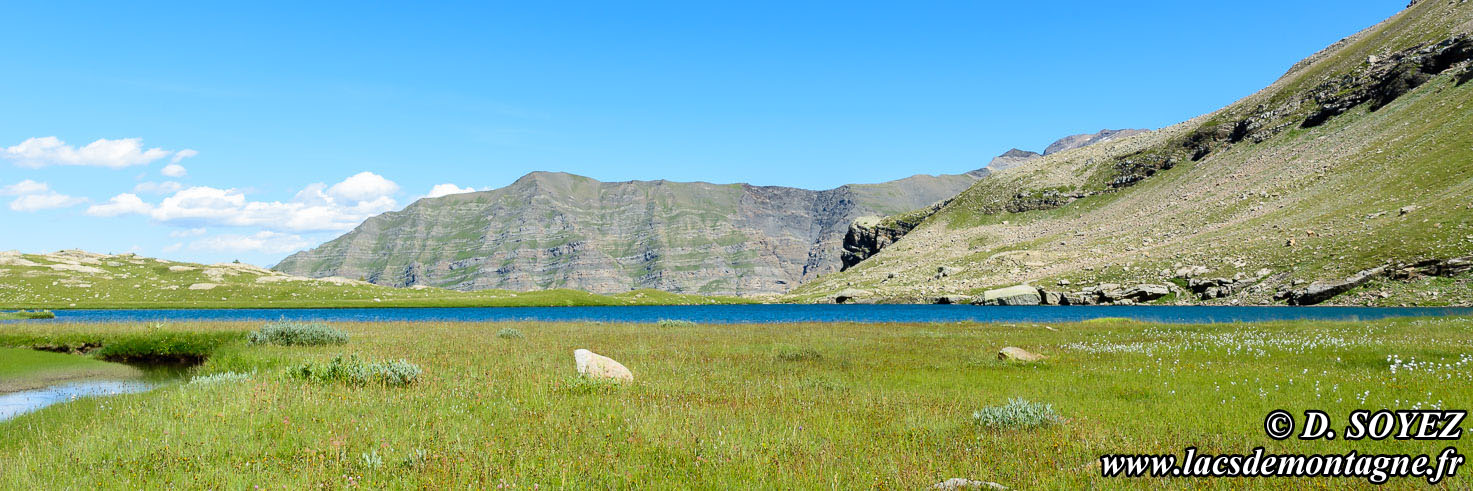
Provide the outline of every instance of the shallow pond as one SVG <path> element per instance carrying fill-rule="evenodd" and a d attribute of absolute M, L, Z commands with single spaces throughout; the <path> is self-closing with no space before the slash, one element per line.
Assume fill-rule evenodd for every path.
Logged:
<path fill-rule="evenodd" d="M 769 305 L 546 307 L 420 308 L 114 310 L 56 310 L 56 319 L 32 322 L 259 321 L 284 320 L 310 320 L 359 322 L 392 321 L 480 322 L 491 321 L 582 321 L 651 323 L 664 319 L 711 323 L 874 322 L 912 323 L 973 321 L 980 322 L 1068 322 L 1110 317 L 1167 323 L 1206 323 L 1296 320 L 1371 320 L 1392 317 L 1473 316 L 1473 308 L 1270 307 L 1256 306 L 1061 306 L 1005 307 L 962 305 L 865 305 L 777 304 Z"/>
<path fill-rule="evenodd" d="M 82 398 L 114 395 L 143 392 L 159 386 L 163 382 L 140 379 L 134 380 L 85 380 L 66 382 L 40 389 L 22 391 L 5 394 L 0 394 L 0 421 L 4 421 L 19 415 L 49 406 Z"/>
<path fill-rule="evenodd" d="M 183 380 L 191 365 L 179 364 L 128 364 L 140 370 L 136 376 L 108 376 L 59 381 L 46 387 L 0 394 L 0 423 L 14 417 L 50 406 L 88 397 L 101 397 L 144 392 Z"/>

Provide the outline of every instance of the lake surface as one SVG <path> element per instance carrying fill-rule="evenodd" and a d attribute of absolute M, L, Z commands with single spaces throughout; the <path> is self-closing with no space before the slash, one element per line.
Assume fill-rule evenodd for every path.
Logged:
<path fill-rule="evenodd" d="M 139 380 L 84 380 L 62 383 L 39 389 L 0 394 L 0 422 L 19 415 L 55 404 L 67 402 L 81 398 L 115 395 L 148 391 L 158 386 L 158 382 Z"/>
<path fill-rule="evenodd" d="M 649 323 L 664 319 L 711 323 L 865 322 L 871 323 L 976 322 L 1068 322 L 1107 317 L 1117 317 L 1164 323 L 1212 323 L 1290 320 L 1372 320 L 1392 317 L 1473 316 L 1473 308 L 1277 307 L 1161 306 L 1061 306 L 1013 307 L 954 305 L 802 305 L 629 306 L 592 307 L 389 308 L 297 309 L 103 310 L 56 310 L 57 319 L 33 322 L 266 321 L 282 320 L 367 322 L 377 321 L 487 322 L 492 321 L 587 321 Z"/>

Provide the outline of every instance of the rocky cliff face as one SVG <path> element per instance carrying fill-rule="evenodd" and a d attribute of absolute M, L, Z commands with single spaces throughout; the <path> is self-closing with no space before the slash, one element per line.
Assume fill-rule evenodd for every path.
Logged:
<path fill-rule="evenodd" d="M 317 248 L 290 256 L 275 267 L 278 271 L 312 277 L 343 276 L 391 286 L 429 285 L 461 290 L 570 288 L 605 293 L 648 287 L 675 292 L 735 295 L 781 293 L 817 275 L 839 270 L 842 239 L 850 223 L 860 216 L 898 213 L 921 208 L 955 195 L 986 173 L 915 177 L 877 184 L 848 185 L 820 192 L 786 187 L 656 181 L 604 182 L 570 174 L 537 172 L 497 190 L 420 200 L 403 210 L 371 218 L 352 231 Z"/>

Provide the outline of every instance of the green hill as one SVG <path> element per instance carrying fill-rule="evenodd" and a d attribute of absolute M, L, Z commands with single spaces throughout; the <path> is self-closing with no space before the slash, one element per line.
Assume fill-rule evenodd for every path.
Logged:
<path fill-rule="evenodd" d="M 990 289 L 1023 283 L 1062 293 L 1084 293 L 1149 284 L 1165 286 L 1172 294 L 1156 300 L 1225 303 L 1318 302 L 1347 288 L 1351 293 L 1331 300 L 1338 303 L 1419 304 L 1468 303 L 1473 291 L 1463 278 L 1437 278 L 1464 270 L 1459 261 L 1443 262 L 1473 254 L 1473 89 L 1469 61 L 1473 56 L 1473 4 L 1466 2 L 1417 2 L 1399 14 L 1303 60 L 1272 85 L 1221 110 L 1161 130 L 1042 157 L 992 175 L 926 215 L 887 220 L 849 234 L 858 240 L 882 236 L 877 244 L 845 244 L 868 258 L 839 274 L 827 275 L 796 290 L 789 299 L 800 301 L 830 300 L 843 289 L 856 299 L 922 301 L 944 295 L 979 295 Z M 1345 282 L 1365 271 L 1365 284 Z M 1416 279 L 1414 283 L 1394 283 L 1397 277 Z"/>

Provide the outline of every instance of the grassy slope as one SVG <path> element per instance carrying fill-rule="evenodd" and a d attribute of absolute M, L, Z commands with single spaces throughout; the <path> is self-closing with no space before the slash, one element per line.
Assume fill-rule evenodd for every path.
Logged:
<path fill-rule="evenodd" d="M 1019 194 L 1036 195 L 1048 189 L 1075 192 L 1101 190 L 1115 157 L 1166 150 L 1195 131 L 1247 117 L 1259 106 L 1276 107 L 1318 85 L 1363 67 L 1371 55 L 1382 55 L 1470 30 L 1473 3 L 1424 2 L 1304 62 L 1272 86 L 1221 111 L 1149 134 L 1050 156 L 980 181 L 906 238 L 853 269 L 804 285 L 790 299 L 812 301 L 849 286 L 870 289 L 891 297 L 921 297 L 942 293 L 970 293 L 1025 282 L 1048 286 L 1063 278 L 1077 286 L 1105 282 L 1164 283 L 1182 266 L 1203 266 L 1222 278 L 1266 268 L 1278 276 L 1259 293 L 1240 296 L 1231 301 L 1264 302 L 1277 289 L 1295 282 L 1342 278 L 1385 261 L 1456 257 L 1473 251 L 1473 84 L 1459 85 L 1446 73 L 1373 113 L 1364 105 L 1312 129 L 1290 128 L 1262 142 L 1242 141 L 1196 162 L 1187 161 L 1123 191 L 1090 197 L 1053 210 L 1007 213 L 999 208 Z M 1298 123 L 1314 104 L 1285 106 L 1278 121 Z M 1425 303 L 1404 296 L 1383 299 L 1376 294 L 1374 304 Z M 940 280 L 931 278 L 940 265 L 962 271 Z M 1403 217 L 1397 211 L 1406 205 L 1419 207 Z"/>
<path fill-rule="evenodd" d="M 41 387 L 63 380 L 105 376 L 120 377 L 136 376 L 138 371 L 128 366 L 100 361 L 85 357 L 15 348 L 0 348 L 0 393 L 4 393 Z"/>
<path fill-rule="evenodd" d="M 0 423 L 0 487 L 292 487 L 533 487 L 762 487 L 920 488 L 953 476 L 995 481 L 1016 489 L 1139 486 L 1240 488 L 1246 486 L 1335 487 L 1365 484 L 1355 480 L 1189 480 L 1101 481 L 1097 457 L 1118 452 L 1173 453 L 1195 444 L 1202 452 L 1289 452 L 1434 453 L 1447 442 L 1270 440 L 1262 433 L 1263 416 L 1272 409 L 1323 409 L 1340 425 L 1352 408 L 1444 407 L 1473 399 L 1473 371 L 1465 362 L 1458 368 L 1392 371 L 1387 356 L 1451 364 L 1473 349 L 1473 319 L 1441 319 L 1340 323 L 1281 323 L 1257 325 L 1160 326 L 1118 321 L 1041 325 L 786 325 L 661 327 L 618 324 L 341 324 L 353 339 L 343 347 L 295 348 L 226 345 L 200 371 L 256 373 L 246 382 L 168 387 L 150 393 L 74 401 Z M 406 359 L 427 369 L 417 385 L 400 389 L 311 384 L 280 377 L 283 367 L 342 353 L 380 359 Z M 1068 423 L 1031 431 L 988 431 L 971 424 L 971 412 L 1016 397 L 1053 404 Z M 628 365 L 638 380 L 620 388 L 589 386 L 573 377 L 572 350 L 588 347 Z M 24 344 L 25 337 L 82 336 L 99 331 L 121 335 L 149 331 L 142 325 L 7 325 L 8 344 Z M 993 355 L 1002 346 L 1019 346 L 1051 357 L 1035 366 L 998 363 Z M 818 360 L 786 361 L 773 355 L 784 349 L 812 349 Z M 256 325 L 193 324 L 178 329 L 236 332 Z M 499 339 L 493 334 L 507 326 L 523 331 L 525 340 Z M 1461 471 L 1448 487 L 1467 487 L 1473 475 Z"/>
<path fill-rule="evenodd" d="M 126 255 L 108 256 L 84 253 L 60 253 L 45 255 L 11 255 L 0 257 L 0 309 L 135 308 L 298 308 L 321 307 L 434 307 L 704 304 L 746 302 L 739 299 L 676 294 L 646 290 L 610 295 L 598 295 L 572 290 L 555 290 L 531 292 L 492 291 L 462 292 L 434 288 L 418 289 L 398 289 L 351 281 L 306 280 L 248 266 L 181 263 Z M 191 290 L 190 285 L 209 284 L 218 285 L 208 290 Z"/>

